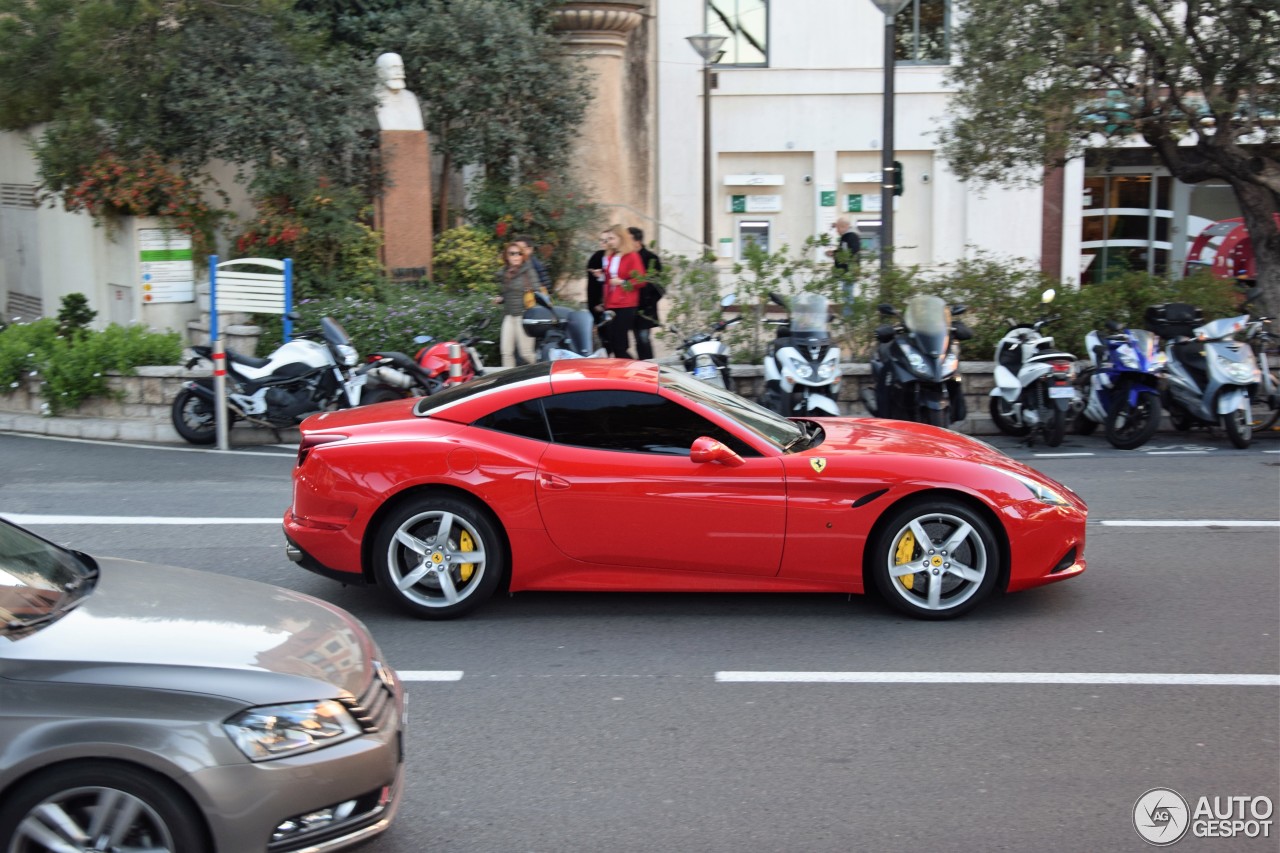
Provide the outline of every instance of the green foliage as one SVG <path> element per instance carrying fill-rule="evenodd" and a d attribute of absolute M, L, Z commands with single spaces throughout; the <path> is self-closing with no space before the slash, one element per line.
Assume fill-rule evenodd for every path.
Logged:
<path fill-rule="evenodd" d="M 293 258 L 296 300 L 329 296 L 366 296 L 374 292 L 384 279 L 379 253 L 382 238 L 370 225 L 371 211 L 362 194 L 353 189 L 332 186 L 323 181 L 317 183 L 286 170 L 274 170 L 260 175 L 255 182 L 263 192 L 254 200 L 258 215 L 234 241 L 240 257 Z"/>
<path fill-rule="evenodd" d="M 57 320 L 45 318 L 30 324 L 14 324 L 0 332 L 0 387 L 17 388 L 24 376 L 41 380 L 40 394 L 48 404 L 50 414 L 56 415 L 79 406 L 86 398 L 111 396 L 106 373 L 131 374 L 137 366 L 176 363 L 182 352 L 181 337 L 176 333 L 156 333 L 139 326 L 123 327 L 113 323 L 99 333 L 85 328 L 71 335 L 59 334 Z"/>
<path fill-rule="evenodd" d="M 531 237 L 555 284 L 564 276 L 582 269 L 585 262 L 582 240 L 588 229 L 600 227 L 602 213 L 597 205 L 588 201 L 583 192 L 567 175 L 543 177 L 525 184 L 513 185 L 493 180 L 481 180 L 473 189 L 473 206 L 468 216 L 474 225 L 502 242 L 519 235 Z"/>
<path fill-rule="evenodd" d="M 87 297 L 81 293 L 69 293 L 62 298 L 60 310 L 57 316 L 59 335 L 70 336 L 84 331 L 96 316 L 97 312 L 90 309 Z"/>
<path fill-rule="evenodd" d="M 436 241 L 434 251 L 434 284 L 454 293 L 465 293 L 481 291 L 492 293 L 495 289 L 495 272 L 500 266 L 500 243 L 479 228 L 461 226 L 443 232 Z"/>
<path fill-rule="evenodd" d="M 486 336 L 492 338 L 496 345 L 478 347 L 488 363 L 497 364 L 497 338 L 501 320 L 500 309 L 492 303 L 493 292 L 472 292 L 461 294 L 440 288 L 399 285 L 386 285 L 370 297 L 360 298 L 347 297 L 306 300 L 295 307 L 302 319 L 294 324 L 295 330 L 318 329 L 321 317 L 328 316 L 339 322 L 349 334 L 358 353 L 363 357 L 374 351 L 398 351 L 413 355 L 421 345 L 414 342 L 416 336 L 429 335 L 438 340 L 454 340 L 474 330 L 484 318 L 490 318 Z M 264 333 L 257 346 L 260 353 L 270 352 L 281 344 L 280 318 L 264 323 Z"/>

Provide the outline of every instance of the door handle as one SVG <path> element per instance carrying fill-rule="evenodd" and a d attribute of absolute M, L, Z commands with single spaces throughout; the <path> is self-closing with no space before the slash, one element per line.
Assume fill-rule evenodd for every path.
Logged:
<path fill-rule="evenodd" d="M 543 473 L 539 473 L 538 478 L 539 484 L 544 488 L 552 490 L 563 490 L 570 488 L 570 483 L 562 478 L 554 475 Z"/>

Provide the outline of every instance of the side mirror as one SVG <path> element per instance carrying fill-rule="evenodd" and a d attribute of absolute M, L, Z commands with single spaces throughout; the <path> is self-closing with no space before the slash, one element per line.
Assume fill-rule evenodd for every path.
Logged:
<path fill-rule="evenodd" d="M 885 303 L 883 303 L 878 306 L 878 313 L 885 316 L 893 316 L 897 313 L 892 305 Z"/>
<path fill-rule="evenodd" d="M 951 312 L 953 316 L 957 316 L 967 312 L 967 305 L 963 303 L 955 303 L 951 305 Z"/>
<path fill-rule="evenodd" d="M 1113 333 L 1121 331 L 1124 327 L 1118 322 L 1114 320 L 1106 320 L 1105 327 Z"/>
<path fill-rule="evenodd" d="M 691 447 L 690 461 L 697 464 L 708 463 L 716 463 L 725 465 L 729 467 L 737 467 L 743 464 L 742 458 L 735 452 L 720 442 L 707 436 L 701 436 L 694 441 Z"/>
<path fill-rule="evenodd" d="M 429 335 L 418 335 L 413 338 L 414 343 L 420 345 L 428 343 L 435 339 Z"/>
<path fill-rule="evenodd" d="M 875 331 L 875 336 L 878 341 L 882 343 L 886 343 L 892 341 L 897 333 L 893 325 L 880 325 Z"/>
<path fill-rule="evenodd" d="M 538 304 L 554 312 L 553 304 L 548 296 L 540 290 L 533 290 L 535 300 Z"/>
<path fill-rule="evenodd" d="M 724 296 L 720 301 L 720 305 L 725 308 L 728 308 L 736 303 L 736 293 L 731 293 Z"/>
<path fill-rule="evenodd" d="M 789 310 L 787 302 L 778 293 L 771 291 L 769 294 L 769 300 L 783 308 Z"/>
<path fill-rule="evenodd" d="M 1056 296 L 1056 292 L 1054 288 L 1048 288 L 1043 293 L 1041 297 L 1041 302 L 1044 304 L 1048 304 L 1054 301 Z"/>
<path fill-rule="evenodd" d="M 286 316 L 290 321 L 295 322 L 299 322 L 303 319 L 301 314 L 296 311 L 290 311 Z"/>
<path fill-rule="evenodd" d="M 972 339 L 973 333 L 971 329 L 965 324 L 961 322 L 956 322 L 953 326 L 953 332 L 954 336 L 957 341 L 964 341 Z"/>

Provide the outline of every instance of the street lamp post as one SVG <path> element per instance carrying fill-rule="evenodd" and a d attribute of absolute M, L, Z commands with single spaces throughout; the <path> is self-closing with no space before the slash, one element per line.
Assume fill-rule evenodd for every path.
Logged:
<path fill-rule="evenodd" d="M 710 101 L 711 89 L 711 66 L 727 37 L 705 33 L 687 37 L 688 41 L 703 60 L 703 233 L 704 251 L 712 251 L 713 228 L 712 221 L 712 188 L 711 107 Z"/>
<path fill-rule="evenodd" d="M 882 154 L 881 215 L 881 240 L 880 267 L 882 271 L 887 271 L 891 265 L 893 238 L 893 207 L 895 182 L 894 167 L 894 82 L 895 60 L 895 17 L 910 0 L 870 0 L 884 14 L 884 60 Z"/>

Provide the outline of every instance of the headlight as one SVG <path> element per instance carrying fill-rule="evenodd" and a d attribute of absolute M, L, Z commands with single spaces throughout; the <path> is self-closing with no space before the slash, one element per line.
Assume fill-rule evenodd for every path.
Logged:
<path fill-rule="evenodd" d="M 358 354 L 355 348 L 349 345 L 343 344 L 338 344 L 337 348 L 342 360 L 342 364 L 347 367 L 351 367 L 356 365 L 359 359 Z"/>
<path fill-rule="evenodd" d="M 1234 383 L 1243 384 L 1249 384 L 1258 380 L 1258 375 L 1254 365 L 1248 362 L 1235 362 L 1219 356 L 1219 365 L 1228 378 Z"/>
<path fill-rule="evenodd" d="M 306 753 L 359 736 L 363 731 L 344 706 L 335 700 L 316 701 L 254 708 L 236 715 L 225 722 L 222 726 L 239 749 L 253 762 Z"/>
<path fill-rule="evenodd" d="M 1124 367 L 1135 370 L 1140 368 L 1138 357 L 1131 347 L 1127 344 L 1116 348 L 1116 354 L 1118 359 Z"/>
<path fill-rule="evenodd" d="M 959 360 L 958 355 L 950 352 L 944 361 L 943 369 L 944 373 L 951 373 L 956 371 L 959 366 Z"/>
<path fill-rule="evenodd" d="M 813 374 L 813 370 L 809 363 L 797 358 L 789 357 L 789 370 L 801 379 L 809 379 Z"/>
<path fill-rule="evenodd" d="M 918 373 L 925 373 L 929 370 L 925 359 L 917 352 L 908 348 L 905 352 L 911 369 Z"/>
<path fill-rule="evenodd" d="M 989 465 L 983 465 L 991 470 L 1000 472 L 1016 480 L 1025 486 L 1037 500 L 1050 505 L 1066 506 L 1070 503 L 1054 490 L 1030 478 L 1008 470 Z"/>

